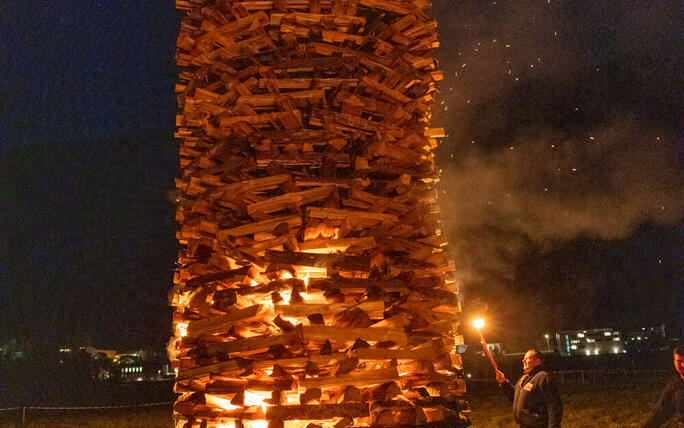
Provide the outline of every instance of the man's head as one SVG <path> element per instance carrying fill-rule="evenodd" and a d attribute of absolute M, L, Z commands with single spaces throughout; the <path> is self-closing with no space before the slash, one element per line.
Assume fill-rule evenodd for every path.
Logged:
<path fill-rule="evenodd" d="M 673 349 L 673 357 L 675 369 L 676 369 L 682 379 L 684 379 L 684 346 L 678 346 Z"/>
<path fill-rule="evenodd" d="M 538 350 L 532 349 L 527 351 L 522 360 L 523 364 L 524 373 L 528 373 L 538 366 L 542 364 L 542 354 Z"/>

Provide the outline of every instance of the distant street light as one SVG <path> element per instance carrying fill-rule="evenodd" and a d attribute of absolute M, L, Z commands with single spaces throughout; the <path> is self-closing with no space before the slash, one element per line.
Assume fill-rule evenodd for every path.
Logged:
<path fill-rule="evenodd" d="M 545 340 L 546 338 L 547 346 L 547 351 L 550 351 L 551 349 L 550 347 L 549 334 L 544 334 Z"/>

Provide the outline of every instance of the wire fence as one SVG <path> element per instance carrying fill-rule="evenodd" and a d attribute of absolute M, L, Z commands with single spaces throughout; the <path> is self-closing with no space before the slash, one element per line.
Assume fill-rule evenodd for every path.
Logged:
<path fill-rule="evenodd" d="M 635 379 L 642 379 L 646 376 L 653 377 L 667 377 L 673 371 L 665 370 L 651 370 L 617 369 L 583 369 L 581 370 L 574 370 L 552 371 L 553 377 L 562 384 L 569 383 L 574 383 L 589 384 L 608 381 L 626 382 Z M 492 376 L 483 377 L 479 376 L 466 379 L 470 382 L 495 383 L 495 378 Z"/>
<path fill-rule="evenodd" d="M 135 408 L 151 407 L 169 405 L 173 404 L 173 402 L 156 402 L 154 403 L 148 403 L 129 405 L 98 406 L 22 406 L 16 407 L 0 408 L 0 413 L 5 412 L 17 411 L 21 410 L 21 420 L 22 424 L 25 424 L 27 420 L 27 411 L 31 410 L 48 411 L 48 410 L 53 411 L 86 410 L 97 410 Z"/>

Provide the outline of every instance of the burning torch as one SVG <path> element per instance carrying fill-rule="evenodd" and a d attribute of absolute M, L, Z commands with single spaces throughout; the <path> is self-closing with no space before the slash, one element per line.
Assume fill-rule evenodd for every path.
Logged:
<path fill-rule="evenodd" d="M 478 331 L 480 338 L 481 344 L 491 363 L 495 370 L 498 371 L 498 367 L 488 347 L 484 337 L 481 330 L 484 327 L 485 323 L 484 319 L 480 318 L 474 320 L 472 324 L 474 328 Z"/>

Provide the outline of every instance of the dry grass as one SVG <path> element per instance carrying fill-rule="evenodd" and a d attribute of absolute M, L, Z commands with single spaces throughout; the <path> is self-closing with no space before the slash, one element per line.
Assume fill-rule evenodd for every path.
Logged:
<path fill-rule="evenodd" d="M 562 427 L 567 428 L 585 428 L 589 427 L 616 428 L 639 427 L 644 423 L 650 414 L 665 382 L 644 382 L 618 385 L 575 385 L 562 387 L 562 395 L 564 407 L 564 413 Z M 468 399 L 473 410 L 471 416 L 473 427 L 486 428 L 519 427 L 513 422 L 511 404 L 499 391 L 488 388 L 481 391 L 474 392 Z M 675 423 L 671 422 L 663 427 L 675 427 Z"/>
<path fill-rule="evenodd" d="M 21 415 L 20 411 L 15 413 L 14 417 L 10 420 L 6 414 L 4 419 L 0 421 L 0 426 L 10 428 L 70 428 L 74 427 L 95 428 L 169 428 L 173 426 L 173 421 L 171 413 L 171 406 L 165 406 L 161 408 L 149 408 L 132 411 L 95 411 L 91 410 L 85 411 L 69 411 L 69 413 L 55 413 L 49 414 L 45 411 L 27 411 L 27 423 L 23 427 L 20 422 Z"/>

